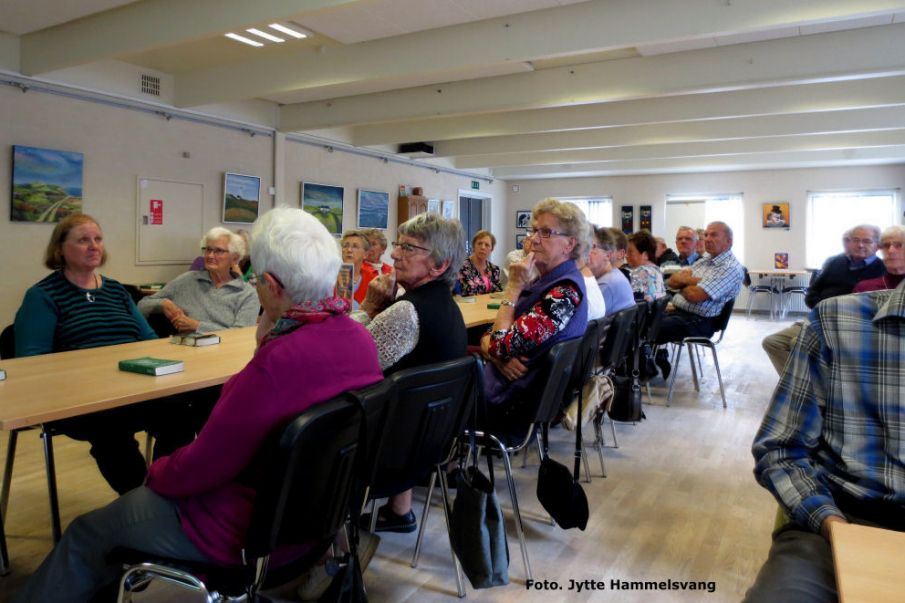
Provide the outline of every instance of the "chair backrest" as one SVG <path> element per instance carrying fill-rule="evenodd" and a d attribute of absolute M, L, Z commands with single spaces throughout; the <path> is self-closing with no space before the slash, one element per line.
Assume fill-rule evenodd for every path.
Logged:
<path fill-rule="evenodd" d="M 579 390 L 590 377 L 601 342 L 603 333 L 610 325 L 603 319 L 597 319 L 588 322 L 585 333 L 581 339 L 575 362 L 572 365 L 572 370 L 568 386 L 565 391 L 564 402 L 568 403 L 573 393 Z"/>
<path fill-rule="evenodd" d="M 613 320 L 602 345 L 601 354 L 601 366 L 605 369 L 614 369 L 624 358 L 631 340 L 633 327 L 638 310 L 637 306 L 631 306 L 620 311 L 613 315 Z"/>
<path fill-rule="evenodd" d="M 456 436 L 461 433 L 474 403 L 476 393 L 477 363 L 472 356 L 408 369 L 394 373 L 389 378 L 396 388 L 395 412 L 385 431 L 385 444 L 377 457 L 375 478 L 371 486 L 371 496 L 380 496 L 383 488 L 409 480 L 416 479 L 446 459 Z"/>
<path fill-rule="evenodd" d="M 343 524 L 347 515 L 362 415 L 358 406 L 343 396 L 309 408 L 268 440 L 256 458 L 260 471 L 254 508 L 243 554 L 247 564 L 268 554 L 278 546 L 316 541 L 321 542 L 333 537 Z"/>
<path fill-rule="evenodd" d="M 364 409 L 364 413 L 366 425 L 363 435 L 359 442 L 360 450 L 356 463 L 356 475 L 363 485 L 372 484 L 377 468 L 377 461 L 387 440 L 385 436 L 387 432 L 387 428 L 395 415 L 395 410 L 397 406 L 397 389 L 394 381 L 388 378 L 378 383 L 363 389 L 348 392 L 346 396 Z"/>
<path fill-rule="evenodd" d="M 15 334 L 14 325 L 7 325 L 0 334 L 0 359 L 10 359 L 15 357 Z"/>
<path fill-rule="evenodd" d="M 725 303 L 719 314 L 713 323 L 714 329 L 714 333 L 719 332 L 722 334 L 726 329 L 733 309 L 735 300 L 731 299 Z"/>
<path fill-rule="evenodd" d="M 542 373 L 535 382 L 544 386 L 535 404 L 537 404 L 532 423 L 548 423 L 555 419 L 560 411 L 560 405 L 572 375 L 572 367 L 576 362 L 583 338 L 575 338 L 556 343 L 547 353 L 539 369 Z"/>
<path fill-rule="evenodd" d="M 667 295 L 654 301 L 651 305 L 646 331 L 644 335 L 644 341 L 649 344 L 654 344 L 658 336 L 661 325 L 666 313 L 666 308 L 670 299 Z"/>

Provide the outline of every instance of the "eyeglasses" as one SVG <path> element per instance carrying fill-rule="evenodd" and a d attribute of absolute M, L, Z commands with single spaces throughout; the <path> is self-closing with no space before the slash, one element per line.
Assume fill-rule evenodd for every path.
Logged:
<path fill-rule="evenodd" d="M 395 241 L 391 243 L 394 250 L 399 249 L 406 255 L 410 255 L 416 252 L 414 250 L 419 250 L 424 251 L 429 253 L 433 250 L 424 247 L 404 242 L 402 243 Z"/>
<path fill-rule="evenodd" d="M 903 241 L 885 241 L 880 243 L 879 247 L 884 250 L 888 250 L 892 248 L 899 249 L 903 248 Z"/>
<path fill-rule="evenodd" d="M 215 256 L 215 257 L 219 257 L 225 254 L 229 253 L 229 250 L 220 248 L 206 246 L 201 248 L 202 255 L 207 254 L 211 254 Z"/>
<path fill-rule="evenodd" d="M 544 227 L 539 228 L 528 228 L 526 232 L 527 237 L 533 237 L 537 236 L 543 239 L 547 239 L 554 235 L 561 236 L 572 236 L 567 233 L 552 230 L 552 229 Z"/>
<path fill-rule="evenodd" d="M 875 240 L 871 238 L 866 238 L 850 237 L 846 240 L 856 245 L 861 245 L 859 244 L 867 245 L 876 244 Z"/>
<path fill-rule="evenodd" d="M 255 286 L 258 282 L 265 283 L 256 273 L 252 272 L 249 278 L 249 283 Z M 274 274 L 270 272 L 264 272 L 261 276 L 265 274 L 269 274 L 274 281 L 278 284 L 281 289 L 285 289 L 284 285 L 278 277 Z"/>
<path fill-rule="evenodd" d="M 341 248 L 344 249 L 362 250 L 365 248 L 359 243 L 346 242 L 341 245 Z"/>

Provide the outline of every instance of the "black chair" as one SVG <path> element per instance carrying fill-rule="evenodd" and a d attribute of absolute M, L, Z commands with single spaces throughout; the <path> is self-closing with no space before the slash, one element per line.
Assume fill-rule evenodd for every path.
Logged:
<path fill-rule="evenodd" d="M 725 303 L 719 314 L 713 322 L 714 332 L 710 337 L 686 337 L 680 342 L 675 342 L 676 346 L 675 361 L 669 384 L 667 399 L 667 406 L 671 401 L 673 388 L 678 370 L 682 347 L 687 346 L 695 391 L 700 392 L 698 372 L 701 371 L 699 354 L 697 364 L 694 359 L 699 347 L 707 348 L 711 350 L 719 383 L 723 407 L 727 408 L 727 404 L 716 351 L 716 347 L 722 340 L 729 322 L 734 305 L 734 299 Z M 719 334 L 717 339 L 713 341 L 713 335 Z"/>
<path fill-rule="evenodd" d="M 759 280 L 756 284 L 753 282 L 747 268 L 743 266 L 743 284 L 748 290 L 747 316 L 750 317 L 752 306 L 758 293 L 763 293 L 768 294 L 770 301 L 770 313 L 771 321 L 775 316 L 775 300 L 777 295 L 781 297 L 780 292 L 772 283 L 772 279 L 770 279 L 770 284 L 765 284 Z"/>
<path fill-rule="evenodd" d="M 525 450 L 533 438 L 541 450 L 539 426 L 553 422 L 560 411 L 561 402 L 572 374 L 572 366 L 576 361 L 582 340 L 578 337 L 558 343 L 551 348 L 544 359 L 542 364 L 535 369 L 539 372 L 535 382 L 538 386 L 535 397 L 522 401 L 522 415 L 529 417 L 527 425 L 506 425 L 505 432 L 501 431 L 494 432 L 493 426 L 474 432 L 478 446 L 484 446 L 484 453 L 499 454 L 502 459 L 510 495 L 515 523 L 527 579 L 532 579 L 532 575 L 512 470 L 510 455 Z M 520 433 L 525 433 L 524 437 L 511 435 L 520 428 Z"/>
<path fill-rule="evenodd" d="M 563 399 L 563 406 L 568 407 L 577 395 L 582 401 L 582 409 L 587 402 L 582 398 L 584 386 L 592 376 L 603 336 L 611 324 L 604 319 L 596 319 L 588 322 L 584 336 L 582 337 L 576 360 L 572 366 L 572 372 Z M 589 464 L 584 446 L 582 446 L 582 459 L 585 470 L 586 482 L 591 483 Z M 580 416 L 576 420 L 581 421 L 584 419 Z M 607 476 L 604 468 L 603 477 Z"/>
<path fill-rule="evenodd" d="M 370 530 L 375 530 L 377 518 L 376 500 L 407 490 L 430 474 L 428 489 L 411 565 L 417 567 L 426 522 L 428 518 L 434 485 L 439 476 L 447 527 L 449 533 L 449 496 L 444 465 L 450 459 L 456 438 L 462 432 L 475 400 L 478 363 L 473 357 L 467 356 L 459 359 L 407 369 L 388 376 L 396 389 L 395 413 L 384 429 L 384 440 L 392 445 L 383 446 L 377 455 L 369 488 L 369 497 L 372 502 Z M 456 572 L 457 590 L 460 597 L 465 596 L 464 585 L 458 561 L 449 546 Z"/>
<path fill-rule="evenodd" d="M 810 287 L 821 271 L 815 270 L 811 272 L 807 285 L 803 285 L 797 282 L 787 287 L 783 287 L 781 291 L 781 300 L 784 300 L 781 305 L 780 318 L 784 320 L 791 305 L 792 296 L 796 294 L 801 295 L 804 300 Z M 790 279 L 794 279 L 794 276 L 790 276 Z M 787 304 L 785 300 L 788 300 Z"/>
<path fill-rule="evenodd" d="M 606 318 L 611 323 L 601 346 L 599 373 L 611 377 L 619 367 L 623 365 L 633 337 L 633 331 L 639 306 L 635 305 L 624 309 Z M 605 443 L 601 426 L 606 417 L 606 412 L 596 414 L 594 422 L 595 442 L 602 470 L 605 476 L 605 469 L 603 457 L 603 450 Z M 609 420 L 614 441 L 614 447 L 618 448 L 614 423 Z"/>
<path fill-rule="evenodd" d="M 272 438 L 257 455 L 256 465 L 263 470 L 257 481 L 255 502 L 246 541 L 242 551 L 243 565 L 233 567 L 168 559 L 156 559 L 140 551 L 121 549 L 114 551 L 110 558 L 129 565 L 120 581 L 119 601 L 131 601 L 131 592 L 142 589 L 155 577 L 201 594 L 211 601 L 244 596 L 254 602 L 257 590 L 270 585 L 284 583 L 320 558 L 346 520 L 349 507 L 362 415 L 356 404 L 342 396 L 310 408 L 293 420 Z M 269 555 L 279 547 L 302 543 L 317 543 L 302 560 L 282 569 L 268 570 Z"/>

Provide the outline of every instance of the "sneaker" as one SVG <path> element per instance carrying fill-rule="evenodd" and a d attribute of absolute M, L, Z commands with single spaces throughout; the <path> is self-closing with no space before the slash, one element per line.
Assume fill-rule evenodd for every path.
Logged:
<path fill-rule="evenodd" d="M 668 350 L 662 349 L 657 351 L 655 358 L 655 363 L 662 373 L 664 380 L 668 379 L 671 371 L 671 366 L 668 357 Z"/>
<path fill-rule="evenodd" d="M 411 533 L 417 529 L 417 521 L 414 513 L 411 509 L 405 515 L 396 515 L 387 505 L 379 507 L 375 532 Z M 359 525 L 362 530 L 366 530 L 370 529 L 371 519 L 371 514 L 369 513 L 361 516 Z"/>

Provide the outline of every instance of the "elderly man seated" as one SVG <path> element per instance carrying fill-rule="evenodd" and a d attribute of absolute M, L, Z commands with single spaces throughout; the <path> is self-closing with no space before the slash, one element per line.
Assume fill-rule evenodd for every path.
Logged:
<path fill-rule="evenodd" d="M 905 283 L 895 289 L 834 297 L 819 304 L 806 320 L 753 443 L 756 480 L 774 495 L 791 522 L 776 532 L 767 560 L 745 599 L 746 603 L 788 601 L 811 603 L 837 601 L 830 527 L 833 522 L 851 522 L 904 531 L 905 525 L 905 419 L 901 411 L 902 366 L 905 361 Z"/>
<path fill-rule="evenodd" d="M 855 285 L 862 280 L 880 277 L 885 273 L 884 263 L 876 256 L 880 235 L 880 229 L 872 225 L 859 225 L 843 234 L 843 243 L 845 252 L 827 259 L 818 275 L 809 286 L 805 299 L 807 306 L 812 309 L 821 301 L 836 296 L 851 293 Z M 789 327 L 767 336 L 761 344 L 778 374 L 781 374 L 796 339 L 801 330 L 802 322 L 798 321 Z"/>
<path fill-rule="evenodd" d="M 677 229 L 676 238 L 676 250 L 678 257 L 678 262 L 680 266 L 692 266 L 696 261 L 702 257 L 697 251 L 698 235 L 695 229 L 687 226 L 681 226 Z"/>
<path fill-rule="evenodd" d="M 724 305 L 735 298 L 739 291 L 743 280 L 743 268 L 732 252 L 733 233 L 730 227 L 722 222 L 711 222 L 705 232 L 705 247 L 707 255 L 692 266 L 676 273 L 668 280 L 668 288 L 678 291 L 667 308 L 668 314 L 664 317 L 656 343 L 676 342 L 690 336 L 711 336 L 714 331 L 714 320 L 720 313 Z M 665 378 L 670 373 L 670 366 L 664 354 L 657 359 Z"/>

